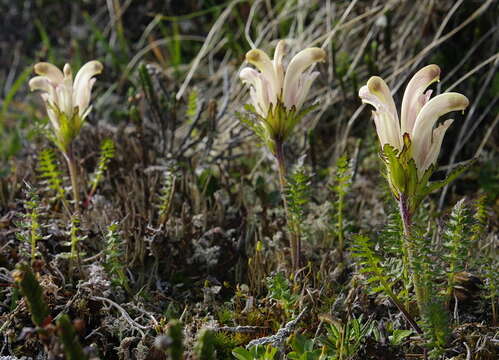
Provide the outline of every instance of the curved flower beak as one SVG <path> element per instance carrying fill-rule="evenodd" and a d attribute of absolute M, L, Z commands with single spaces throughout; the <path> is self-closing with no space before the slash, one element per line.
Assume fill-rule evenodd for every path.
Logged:
<path fill-rule="evenodd" d="M 417 116 L 421 109 L 428 101 L 431 94 L 431 90 L 425 93 L 426 88 L 435 81 L 439 81 L 440 73 L 440 68 L 436 65 L 432 64 L 420 69 L 411 79 L 408 84 L 404 93 L 401 110 L 401 130 L 402 134 L 407 133 L 411 135 L 413 130 L 414 124 Z"/>
<path fill-rule="evenodd" d="M 373 113 L 376 130 L 382 147 L 386 144 L 393 146 L 396 150 L 401 150 L 403 144 L 397 112 L 393 98 L 387 85 L 383 79 L 377 76 L 373 76 L 368 80 L 367 85 L 363 86 L 359 91 L 359 96 L 363 102 L 371 105 L 376 109 Z"/>
<path fill-rule="evenodd" d="M 464 110 L 469 104 L 469 100 L 462 94 L 450 92 L 439 95 L 427 102 L 422 108 L 416 118 L 412 134 L 413 156 L 419 171 L 424 172 L 429 166 L 435 162 L 438 156 L 443 137 L 445 132 L 452 122 L 447 121 L 436 129 L 432 129 L 440 117 L 450 112 L 455 111 Z"/>
<path fill-rule="evenodd" d="M 56 84 L 62 83 L 64 79 L 63 72 L 62 74 L 61 70 L 54 65 L 46 62 L 40 62 L 35 65 L 34 68 L 35 73 L 46 78 L 53 83 Z"/>
<path fill-rule="evenodd" d="M 432 141 L 425 158 L 422 158 L 423 154 L 421 153 L 415 156 L 416 163 L 420 162 L 419 167 L 417 164 L 418 173 L 418 177 L 421 178 L 424 173 L 431 165 L 435 164 L 438 158 L 445 133 L 450 126 L 454 121 L 453 119 L 449 119 L 433 130 L 432 136 Z"/>
<path fill-rule="evenodd" d="M 276 103 L 279 94 L 281 90 L 281 86 L 278 80 L 277 75 L 274 70 L 274 64 L 266 53 L 259 49 L 254 49 L 249 51 L 246 55 L 246 60 L 251 64 L 257 67 L 260 71 L 262 77 L 269 86 L 269 99 L 271 103 Z"/>
<path fill-rule="evenodd" d="M 285 107 L 289 108 L 295 107 L 298 111 L 299 107 L 298 105 L 307 94 L 310 86 L 301 86 L 307 82 L 307 78 L 303 79 L 303 73 L 308 67 L 317 62 L 324 62 L 326 58 L 326 54 L 324 50 L 320 48 L 307 48 L 295 55 L 289 64 L 284 78 L 283 93 L 283 100 Z"/>
<path fill-rule="evenodd" d="M 73 101 L 74 105 L 78 107 L 79 112 L 80 116 L 83 116 L 89 106 L 91 95 L 91 91 L 95 80 L 93 77 L 101 73 L 103 69 L 103 65 L 98 61 L 94 60 L 86 63 L 78 72 L 75 78 L 74 84 Z"/>
<path fill-rule="evenodd" d="M 277 45 L 275 49 L 273 63 L 274 70 L 276 77 L 276 79 L 279 85 L 279 92 L 283 91 L 282 90 L 282 86 L 284 77 L 284 68 L 282 62 L 285 52 L 285 42 L 284 40 L 280 40 Z"/>

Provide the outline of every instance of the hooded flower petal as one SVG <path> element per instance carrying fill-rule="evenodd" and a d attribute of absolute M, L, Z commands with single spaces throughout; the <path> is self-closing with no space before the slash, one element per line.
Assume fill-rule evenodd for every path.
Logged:
<path fill-rule="evenodd" d="M 30 90 L 33 91 L 40 90 L 48 93 L 51 89 L 50 90 L 51 86 L 52 86 L 47 78 L 43 76 L 37 76 L 30 79 L 29 84 Z"/>
<path fill-rule="evenodd" d="M 283 80 L 284 78 L 284 68 L 282 62 L 284 56 L 285 48 L 285 42 L 286 41 L 282 40 L 278 42 L 278 43 L 275 50 L 273 62 L 274 72 L 276 76 L 277 83 L 279 84 L 278 94 L 281 96 Z"/>
<path fill-rule="evenodd" d="M 447 130 L 453 122 L 455 120 L 449 119 L 435 129 L 433 131 L 433 136 L 431 145 L 427 154 L 414 154 L 415 159 L 418 171 L 418 177 L 421 178 L 424 173 L 431 165 L 436 163 L 440 151 L 444 136 Z"/>
<path fill-rule="evenodd" d="M 57 84 L 62 83 L 64 78 L 62 73 L 61 70 L 54 65 L 46 62 L 39 62 L 41 63 L 37 63 L 34 67 L 34 70 L 36 74 L 46 77 L 48 80 L 55 84 Z"/>
<path fill-rule="evenodd" d="M 103 65 L 98 61 L 94 60 L 86 63 L 78 72 L 75 78 L 73 89 L 73 99 L 74 105 L 78 107 L 80 114 L 84 112 L 87 108 L 89 106 L 91 91 L 93 84 L 92 78 L 96 75 L 100 74 L 103 69 Z"/>
<path fill-rule="evenodd" d="M 259 73 L 255 70 L 251 68 L 247 67 L 245 67 L 240 71 L 239 76 L 243 83 L 246 83 L 256 88 L 256 82 L 258 81 Z"/>
<path fill-rule="evenodd" d="M 283 93 L 283 97 L 284 105 L 289 109 L 297 105 L 297 100 L 303 96 L 303 89 L 300 89 L 299 82 L 300 77 L 305 70 L 311 65 L 317 62 L 323 62 L 326 58 L 326 54 L 324 50 L 320 48 L 307 48 L 295 55 L 286 69 L 286 73 L 284 78 Z"/>
<path fill-rule="evenodd" d="M 76 99 L 75 98 L 76 103 L 75 106 L 77 106 L 80 117 L 82 120 L 88 115 L 89 111 L 88 110 L 92 107 L 88 104 L 90 104 L 91 95 L 91 91 L 97 79 L 93 78 L 89 80 L 89 82 L 87 87 L 82 92 L 78 93 Z"/>
<path fill-rule="evenodd" d="M 262 74 L 259 74 L 258 81 L 257 79 L 256 85 L 255 92 L 257 100 L 257 105 L 256 107 L 262 117 L 266 117 L 271 103 L 269 93 L 269 85 L 266 78 L 264 78 Z"/>
<path fill-rule="evenodd" d="M 407 133 L 411 135 L 413 130 L 414 124 L 417 116 L 420 110 L 429 99 L 430 92 L 428 95 L 424 94 L 427 87 L 432 83 L 439 80 L 440 73 L 440 69 L 437 65 L 429 65 L 419 70 L 411 79 L 408 84 L 404 93 L 401 110 L 401 130 L 402 134 Z"/>
<path fill-rule="evenodd" d="M 253 49 L 246 54 L 246 60 L 250 63 L 257 67 L 260 71 L 264 79 L 268 82 L 270 89 L 269 97 L 272 103 L 276 103 L 280 87 L 276 74 L 274 70 L 274 66 L 268 55 L 260 49 Z"/>
<path fill-rule="evenodd" d="M 42 93 L 41 96 L 44 101 L 49 106 L 46 106 L 48 116 L 51 123 L 53 127 L 56 132 L 60 130 L 59 120 L 57 115 L 50 104 L 49 99 L 49 95 L 46 93 Z"/>
<path fill-rule="evenodd" d="M 316 71 L 309 74 L 303 74 L 300 80 L 299 86 L 301 90 L 298 98 L 296 104 L 296 109 L 299 110 L 302 106 L 306 99 L 312 84 L 317 77 L 320 73 Z"/>
<path fill-rule="evenodd" d="M 403 142 L 400 130 L 400 126 L 393 98 L 388 87 L 382 78 L 375 76 L 369 79 L 366 86 L 363 86 L 359 91 L 359 96 L 363 102 L 371 105 L 375 107 L 374 118 L 377 133 L 382 147 L 386 144 L 388 144 L 401 151 Z"/>
<path fill-rule="evenodd" d="M 71 68 L 69 64 L 65 64 L 63 71 L 64 78 L 62 84 L 59 84 L 56 89 L 58 95 L 59 101 L 58 105 L 59 105 L 60 110 L 66 114 L 71 118 L 74 111 L 73 92 L 73 79 L 72 72 Z"/>
<path fill-rule="evenodd" d="M 462 94 L 450 92 L 452 93 L 445 93 L 437 96 L 425 104 L 417 116 L 412 134 L 413 156 L 417 164 L 423 165 L 425 159 L 430 150 L 432 139 L 432 129 L 440 117 L 445 114 L 452 111 L 464 110 L 468 106 L 469 102 L 467 98 Z"/>

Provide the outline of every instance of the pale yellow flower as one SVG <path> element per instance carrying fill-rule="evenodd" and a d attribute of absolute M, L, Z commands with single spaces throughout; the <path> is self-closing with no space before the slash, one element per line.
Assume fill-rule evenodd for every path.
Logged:
<path fill-rule="evenodd" d="M 250 86 L 250 94 L 255 110 L 264 118 L 266 118 L 271 106 L 275 108 L 279 103 L 289 110 L 299 111 L 306 99 L 311 85 L 320 72 L 313 72 L 309 74 L 304 73 L 308 67 L 317 62 L 323 62 L 326 58 L 326 54 L 324 50 L 319 48 L 308 48 L 301 51 L 292 58 L 285 70 L 283 63 L 283 58 L 285 54 L 285 42 L 281 40 L 276 47 L 273 60 L 272 61 L 266 53 L 259 49 L 250 50 L 246 55 L 246 60 L 251 64 L 255 66 L 259 71 L 249 67 L 243 68 L 240 73 L 240 77 L 242 81 Z"/>
<path fill-rule="evenodd" d="M 403 97 L 400 123 L 393 98 L 387 85 L 382 78 L 375 76 L 370 78 L 365 86 L 359 90 L 359 96 L 363 102 L 372 105 L 375 109 L 373 115 L 377 133 L 382 147 L 388 143 L 400 152 L 404 145 L 403 137 L 406 133 L 410 138 L 412 157 L 415 162 L 419 179 L 430 166 L 436 163 L 445 133 L 454 120 L 447 120 L 437 127 L 433 128 L 440 117 L 452 111 L 464 110 L 470 102 L 464 95 L 452 92 L 440 94 L 430 100 L 431 90 L 425 92 L 426 88 L 432 83 L 439 80 L 440 68 L 436 65 L 428 65 L 418 71 L 408 83 Z"/>
<path fill-rule="evenodd" d="M 65 65 L 62 71 L 54 65 L 46 62 L 37 63 L 34 67 L 34 71 L 40 76 L 33 77 L 29 82 L 29 86 L 32 91 L 39 90 L 46 105 L 47 112 L 56 137 L 63 147 L 79 132 L 84 120 L 91 110 L 90 100 L 92 88 L 95 82 L 94 76 L 102 72 L 103 66 L 99 61 L 94 60 L 86 63 L 77 73 L 74 82 L 71 68 L 69 64 Z"/>

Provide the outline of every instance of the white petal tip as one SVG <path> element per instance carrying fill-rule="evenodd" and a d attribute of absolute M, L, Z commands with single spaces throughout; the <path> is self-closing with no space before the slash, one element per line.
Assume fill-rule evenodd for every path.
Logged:
<path fill-rule="evenodd" d="M 44 82 L 42 78 L 38 77 L 36 77 L 31 79 L 30 79 L 28 84 L 30 89 L 30 91 L 34 91 L 40 89 L 42 86 Z"/>

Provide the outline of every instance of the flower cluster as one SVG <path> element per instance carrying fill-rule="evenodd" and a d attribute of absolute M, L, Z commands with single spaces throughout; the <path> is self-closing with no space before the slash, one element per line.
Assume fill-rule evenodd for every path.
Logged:
<path fill-rule="evenodd" d="M 428 65 L 417 72 L 409 82 L 403 96 L 400 122 L 395 104 L 389 88 L 382 78 L 374 76 L 369 79 L 366 85 L 359 90 L 359 96 L 363 102 L 372 105 L 375 109 L 373 116 L 377 132 L 382 148 L 381 156 L 387 165 L 388 179 L 393 192 L 397 200 L 402 193 L 408 196 L 417 197 L 416 192 L 424 188 L 434 170 L 445 133 L 454 120 L 447 120 L 435 128 L 436 123 L 440 117 L 450 112 L 465 109 L 469 103 L 468 99 L 462 94 L 449 92 L 441 94 L 431 99 L 431 90 L 426 91 L 427 87 L 432 83 L 439 80 L 440 68 L 436 65 Z"/>
<path fill-rule="evenodd" d="M 54 141 L 63 153 L 67 153 L 72 140 L 77 136 L 85 119 L 91 110 L 90 100 L 92 88 L 95 82 L 94 76 L 102 72 L 103 66 L 100 62 L 95 60 L 86 63 L 77 73 L 74 82 L 71 68 L 69 64 L 65 65 L 62 71 L 54 65 L 49 63 L 43 62 L 37 63 L 34 67 L 35 72 L 40 75 L 33 78 L 28 82 L 31 90 L 39 90 L 43 93 L 41 95 L 45 103 L 48 115 L 53 129 L 54 137 Z"/>
<path fill-rule="evenodd" d="M 250 95 L 252 102 L 250 109 L 258 118 L 258 123 L 255 132 L 263 138 L 272 151 L 276 141 L 284 142 L 298 122 L 303 116 L 306 110 L 301 111 L 312 84 L 319 72 L 304 73 L 313 63 L 326 61 L 326 52 L 319 48 L 308 48 L 301 51 L 292 58 L 286 69 L 283 64 L 283 58 L 285 54 L 285 42 L 280 40 L 276 47 L 273 61 L 265 52 L 259 49 L 250 50 L 246 55 L 246 61 L 256 67 L 259 71 L 249 67 L 243 68 L 240 73 L 241 80 L 250 86 Z"/>

